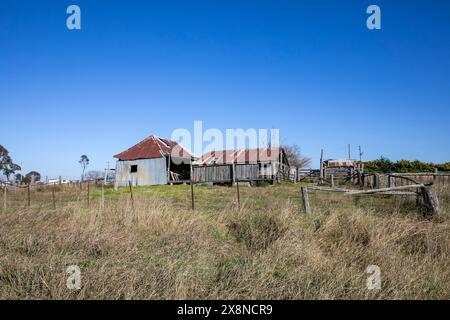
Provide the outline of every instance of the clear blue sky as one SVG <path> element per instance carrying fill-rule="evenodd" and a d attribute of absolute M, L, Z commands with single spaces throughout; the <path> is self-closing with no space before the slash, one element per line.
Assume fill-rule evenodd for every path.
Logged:
<path fill-rule="evenodd" d="M 312 157 L 316 168 L 320 149 L 324 148 L 327 157 L 346 157 L 347 143 L 352 144 L 356 158 L 356 147 L 361 144 L 365 159 L 373 159 L 383 155 L 393 160 L 404 158 L 438 162 L 450 161 L 450 1 L 212 1 L 95 1 L 91 0 L 53 1 L 5 1 L 0 1 L 0 108 L 1 112 L 0 141 L 25 171 L 37 170 L 44 176 L 78 178 L 80 171 L 78 160 L 81 154 L 87 154 L 91 160 L 90 169 L 103 169 L 106 161 L 114 161 L 112 156 L 153 133 L 168 137 L 175 128 L 192 128 L 194 120 L 203 120 L 205 128 L 280 128 L 283 142 L 300 144 L 304 154 Z M 69 31 L 66 27 L 66 7 L 71 4 L 79 5 L 82 12 L 82 31 Z M 371 31 L 366 28 L 366 7 L 371 4 L 380 5 L 382 14 L 382 30 Z"/>

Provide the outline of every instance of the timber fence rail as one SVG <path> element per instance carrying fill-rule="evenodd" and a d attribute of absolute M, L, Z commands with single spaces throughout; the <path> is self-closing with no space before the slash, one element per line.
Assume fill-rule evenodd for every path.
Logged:
<path fill-rule="evenodd" d="M 410 184 L 399 186 L 392 186 L 383 188 L 360 190 L 316 186 L 311 186 L 309 190 L 313 190 L 329 192 L 335 192 L 340 193 L 346 196 L 380 195 L 403 196 L 412 196 L 416 197 L 416 203 L 424 214 L 426 216 L 438 216 L 441 214 L 441 210 L 438 197 L 436 191 L 432 189 L 433 183 L 424 184 L 422 183 L 418 183 L 412 179 L 404 179 L 411 183 Z M 408 189 L 412 189 L 412 191 L 407 191 Z"/>

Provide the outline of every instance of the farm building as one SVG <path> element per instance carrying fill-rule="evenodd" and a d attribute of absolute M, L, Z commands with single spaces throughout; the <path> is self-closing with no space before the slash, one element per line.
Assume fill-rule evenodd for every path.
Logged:
<path fill-rule="evenodd" d="M 324 161 L 324 165 L 328 168 L 351 168 L 355 167 L 356 160 L 346 159 L 330 159 Z"/>
<path fill-rule="evenodd" d="M 284 148 L 268 148 L 250 149 L 232 150 L 212 151 L 205 154 L 198 160 L 194 162 L 192 178 L 194 182 L 205 182 L 222 183 L 240 181 L 274 181 L 288 180 L 290 173 L 289 164 Z"/>
<path fill-rule="evenodd" d="M 152 135 L 134 146 L 125 151 L 114 156 L 117 160 L 116 167 L 115 187 L 127 186 L 130 183 L 135 186 L 156 185 L 161 185 L 179 182 L 190 179 L 190 175 L 191 155 L 177 143 L 173 141 Z"/>
<path fill-rule="evenodd" d="M 354 170 L 363 172 L 363 166 L 359 164 L 356 160 L 348 159 L 328 159 L 321 162 L 321 170 L 322 170 L 320 175 L 321 179 L 328 179 L 332 174 L 334 178 L 341 179 L 347 179 L 353 175 Z"/>

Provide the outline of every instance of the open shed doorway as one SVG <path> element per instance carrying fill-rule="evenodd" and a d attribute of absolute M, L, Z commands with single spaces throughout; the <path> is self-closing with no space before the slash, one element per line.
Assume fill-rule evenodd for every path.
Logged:
<path fill-rule="evenodd" d="M 170 184 L 179 183 L 190 182 L 190 164 L 189 159 L 179 158 L 166 157 L 167 162 L 168 174 L 168 181 Z"/>

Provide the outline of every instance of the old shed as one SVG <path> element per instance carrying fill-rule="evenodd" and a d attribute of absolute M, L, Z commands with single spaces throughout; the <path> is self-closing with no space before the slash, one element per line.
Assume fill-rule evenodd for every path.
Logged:
<path fill-rule="evenodd" d="M 230 150 L 212 151 L 205 154 L 198 160 L 194 163 L 192 180 L 195 182 L 202 182 L 223 183 L 239 181 L 274 181 L 289 180 L 289 163 L 284 148 L 273 148 L 244 149 L 238 150 Z"/>
<path fill-rule="evenodd" d="M 191 155 L 181 146 L 176 142 L 153 135 L 147 138 L 125 151 L 114 156 L 117 160 L 116 165 L 116 172 L 115 187 L 127 186 L 130 182 L 134 186 L 159 185 L 182 182 L 190 179 L 190 173 Z"/>

